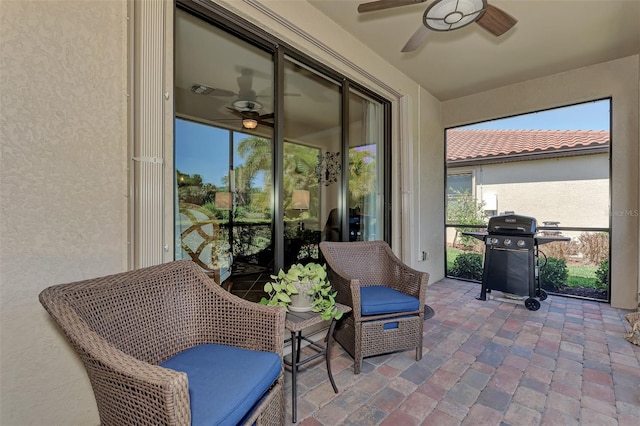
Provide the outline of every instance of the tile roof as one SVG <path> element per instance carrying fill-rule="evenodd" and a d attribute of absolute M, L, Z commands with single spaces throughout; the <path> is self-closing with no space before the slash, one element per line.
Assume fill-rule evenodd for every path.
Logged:
<path fill-rule="evenodd" d="M 526 154 L 562 152 L 577 150 L 583 152 L 585 148 L 592 148 L 605 147 L 609 145 L 609 131 L 557 130 L 471 130 L 451 129 L 446 132 L 447 150 L 447 162 L 456 161 L 488 159 L 495 159 Z"/>

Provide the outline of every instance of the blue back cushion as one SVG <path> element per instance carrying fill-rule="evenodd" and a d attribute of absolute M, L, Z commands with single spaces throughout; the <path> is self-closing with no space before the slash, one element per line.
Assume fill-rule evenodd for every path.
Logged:
<path fill-rule="evenodd" d="M 276 353 L 248 350 L 236 347 L 214 344 L 206 344 L 190 348 L 161 363 L 160 366 L 187 373 L 188 380 L 192 425 L 237 425 L 247 415 L 279 376 L 282 364 L 281 358 Z"/>
<path fill-rule="evenodd" d="M 386 286 L 365 286 L 360 288 L 361 300 L 361 315 L 372 315 L 392 313 L 414 311 L 419 309 L 419 299 L 405 294 Z"/>

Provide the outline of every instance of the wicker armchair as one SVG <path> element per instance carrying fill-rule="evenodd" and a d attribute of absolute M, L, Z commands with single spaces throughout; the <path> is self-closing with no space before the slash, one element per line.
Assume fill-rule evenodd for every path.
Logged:
<path fill-rule="evenodd" d="M 262 373 L 259 369 L 255 372 L 236 358 L 237 353 L 270 359 L 270 376 L 261 383 L 263 390 L 251 400 L 244 394 L 236 395 L 234 402 L 249 404 L 246 410 L 233 412 L 225 421 L 215 420 L 214 424 L 262 424 L 279 425 L 284 423 L 283 369 L 282 365 L 285 313 L 283 308 L 263 306 L 243 300 L 225 291 L 208 278 L 195 262 L 182 260 L 104 277 L 50 287 L 41 292 L 40 301 L 64 333 L 82 359 L 91 382 L 102 425 L 191 425 L 220 414 L 219 404 L 233 392 L 236 379 L 221 383 L 204 383 L 210 392 L 193 392 L 192 386 L 207 371 L 222 368 L 222 357 L 200 357 L 197 374 L 162 366 L 195 348 L 215 348 L 219 351 L 231 350 L 233 355 L 225 355 L 226 368 L 242 373 L 236 376 L 248 376 L 250 391 L 255 393 L 256 385 L 250 381 Z M 205 412 L 194 409 L 197 398 Z"/>
<path fill-rule="evenodd" d="M 352 310 L 351 314 L 340 322 L 334 334 L 335 338 L 354 359 L 354 373 L 359 375 L 363 358 L 370 356 L 414 348 L 416 352 L 416 361 L 422 358 L 422 341 L 425 295 L 429 274 L 412 269 L 397 258 L 386 243 L 381 241 L 369 242 L 320 242 L 320 249 L 331 271 L 331 281 L 337 292 L 337 302 L 350 306 Z"/>

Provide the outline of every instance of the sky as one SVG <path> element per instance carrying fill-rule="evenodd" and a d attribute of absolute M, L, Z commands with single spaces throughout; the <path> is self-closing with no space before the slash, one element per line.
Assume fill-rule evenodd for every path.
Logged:
<path fill-rule="evenodd" d="M 229 131 L 184 120 L 176 119 L 175 126 L 175 161 L 176 169 L 183 173 L 191 175 L 200 174 L 204 182 L 219 186 L 223 185 L 223 177 L 227 177 L 229 172 Z M 238 164 L 238 157 L 233 161 Z"/>
<path fill-rule="evenodd" d="M 609 131 L 610 127 L 610 99 L 584 103 L 568 107 L 559 108 L 507 118 L 494 120 L 472 125 L 459 127 L 459 129 L 479 129 L 502 130 L 604 130 Z"/>

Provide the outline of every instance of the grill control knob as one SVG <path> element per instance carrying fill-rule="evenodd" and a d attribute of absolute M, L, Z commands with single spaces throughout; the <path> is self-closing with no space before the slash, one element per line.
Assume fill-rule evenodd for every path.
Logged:
<path fill-rule="evenodd" d="M 523 240 L 518 240 L 517 244 L 519 248 L 520 247 L 524 247 L 526 246 L 526 242 Z"/>
<path fill-rule="evenodd" d="M 498 244 L 498 239 L 496 238 L 492 238 L 491 241 L 491 243 L 495 245 L 496 244 Z"/>
<path fill-rule="evenodd" d="M 509 246 L 513 243 L 512 242 L 511 240 L 507 238 L 507 239 L 504 240 L 504 244 L 505 246 Z"/>

